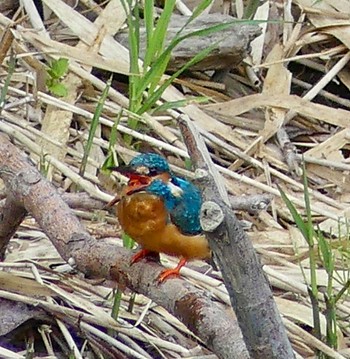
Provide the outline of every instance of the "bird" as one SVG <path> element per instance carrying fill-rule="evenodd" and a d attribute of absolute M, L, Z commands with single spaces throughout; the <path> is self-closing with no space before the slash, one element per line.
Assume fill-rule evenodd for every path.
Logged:
<path fill-rule="evenodd" d="M 135 263 L 145 257 L 151 252 L 163 253 L 181 258 L 175 268 L 164 270 L 157 279 L 160 283 L 172 276 L 180 276 L 180 270 L 190 259 L 209 259 L 211 254 L 207 239 L 202 232 L 199 217 L 202 200 L 200 191 L 194 184 L 183 178 L 174 175 L 171 171 L 168 163 L 164 157 L 154 153 L 143 153 L 133 158 L 127 166 L 113 168 L 126 176 L 129 180 L 122 193 L 117 205 L 117 216 L 123 231 L 138 243 L 142 249 L 132 257 L 131 263 Z"/>

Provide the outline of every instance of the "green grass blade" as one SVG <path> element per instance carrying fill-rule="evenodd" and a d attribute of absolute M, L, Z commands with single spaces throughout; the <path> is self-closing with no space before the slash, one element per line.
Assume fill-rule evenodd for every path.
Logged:
<path fill-rule="evenodd" d="M 337 328 L 337 324 L 336 309 L 334 301 L 332 296 L 328 296 L 327 293 L 324 297 L 325 299 L 326 309 L 324 315 L 325 313 L 326 321 L 326 344 L 332 348 L 337 349 L 338 343 Z"/>
<path fill-rule="evenodd" d="M 152 47 L 152 42 L 154 31 L 154 1 L 152 0 L 145 0 L 144 5 L 144 15 L 146 34 L 146 47 L 143 65 L 144 71 L 145 72 L 150 65 L 153 60 L 153 57 L 154 51 Z"/>
<path fill-rule="evenodd" d="M 323 235 L 320 229 L 317 232 L 317 238 L 320 255 L 324 267 L 327 273 L 330 277 L 333 277 L 334 265 L 334 263 L 333 258 L 334 260 L 332 249 L 329 243 Z"/>
<path fill-rule="evenodd" d="M 140 74 L 139 60 L 140 42 L 140 22 L 138 2 L 137 1 L 133 10 L 132 5 L 132 0 L 121 0 L 126 11 L 127 15 L 127 20 L 129 31 L 128 42 L 129 40 L 129 60 L 130 64 L 129 87 L 129 110 L 132 112 L 136 112 L 141 103 L 142 99 L 142 95 L 140 96 L 137 95 L 140 86 L 143 82 L 142 76 Z M 129 118 L 128 125 L 131 129 L 136 129 L 138 122 L 135 118 Z M 127 145 L 130 145 L 132 141 L 132 136 L 128 135 L 124 135 L 124 139 Z"/>
<path fill-rule="evenodd" d="M 335 297 L 334 300 L 334 301 L 336 304 L 349 289 L 350 287 L 350 279 L 348 279 L 344 286 L 341 289 Z"/>
<path fill-rule="evenodd" d="M 203 0 L 193 11 L 191 16 L 189 18 L 177 33 L 174 39 L 175 39 L 179 38 L 187 26 L 196 18 L 201 15 L 206 8 L 211 4 L 213 0 Z"/>
<path fill-rule="evenodd" d="M 198 30 L 182 35 L 181 34 L 183 30 L 186 25 L 179 31 L 172 41 L 170 45 L 172 45 L 172 42 L 176 42 L 175 46 L 180 42 L 187 38 L 195 36 L 206 36 L 219 31 L 223 31 L 228 29 L 233 26 L 242 25 L 258 25 L 262 23 L 272 23 L 281 24 L 282 21 L 275 20 L 277 21 L 269 20 L 243 20 L 235 19 L 235 20 L 210 26 L 210 27 Z"/>
<path fill-rule="evenodd" d="M 79 175 L 83 176 L 86 168 L 88 156 L 89 156 L 93 143 L 93 139 L 95 135 L 96 130 L 99 123 L 99 119 L 101 115 L 104 105 L 106 99 L 111 85 L 112 77 L 110 77 L 110 78 L 107 82 L 106 86 L 101 95 L 101 96 L 98 101 L 91 123 L 89 131 L 88 138 L 86 145 L 85 145 L 83 157 L 79 172 Z"/>
<path fill-rule="evenodd" d="M 301 232 L 303 236 L 306 240 L 308 243 L 308 229 L 302 218 L 296 209 L 294 205 L 289 199 L 282 189 L 278 186 L 279 191 L 283 200 L 285 203 L 295 222 L 298 228 Z"/>
<path fill-rule="evenodd" d="M 304 198 L 305 206 L 307 217 L 307 221 L 309 234 L 308 235 L 309 239 L 312 243 L 311 245 L 313 245 L 313 234 L 314 231 L 312 221 L 312 212 L 311 208 L 310 199 L 308 188 L 308 182 L 305 165 L 305 162 L 303 162 L 303 173 L 302 178 L 303 178 Z"/>
<path fill-rule="evenodd" d="M 199 62 L 203 59 L 211 52 L 217 47 L 220 41 L 217 42 L 208 47 L 197 54 L 190 60 L 180 69 L 176 72 L 169 78 L 156 90 L 155 89 L 164 73 L 168 64 L 170 59 L 171 53 L 175 46 L 185 39 L 192 36 L 192 34 L 188 34 L 175 41 L 170 44 L 156 61 L 153 65 L 151 69 L 147 72 L 144 78 L 144 83 L 143 87 L 139 87 L 140 92 L 135 96 L 140 96 L 146 90 L 147 84 L 152 83 L 156 86 L 151 87 L 156 91 L 149 91 L 150 97 L 146 100 L 147 104 L 145 102 L 138 114 L 141 114 L 149 109 L 160 97 L 164 91 L 173 81 L 176 78 L 187 69 Z M 207 33 L 208 28 L 204 33 Z"/>
<path fill-rule="evenodd" d="M 190 18 L 190 20 L 189 22 L 193 21 L 196 17 L 200 16 L 203 12 L 205 10 L 210 6 L 213 1 L 214 0 L 204 0 L 200 2 L 197 7 L 195 7 Z"/>
<path fill-rule="evenodd" d="M 122 295 L 122 291 L 118 288 L 116 293 L 114 297 L 113 305 L 111 315 L 113 319 L 117 320 L 120 310 Z M 117 333 L 113 330 L 113 333 L 109 333 L 114 335 L 111 336 L 113 336 Z"/>
<path fill-rule="evenodd" d="M 152 112 L 153 113 L 162 112 L 166 111 L 170 109 L 175 109 L 180 108 L 186 106 L 191 103 L 207 103 L 209 100 L 209 98 L 205 96 L 200 96 L 198 97 L 189 97 L 183 100 L 174 101 L 170 102 L 166 102 L 159 106 L 155 108 Z"/>
<path fill-rule="evenodd" d="M 147 48 L 147 57 L 152 59 L 149 62 L 149 66 L 151 66 L 151 70 L 153 75 L 150 79 L 148 83 L 146 83 L 149 88 L 148 92 L 152 93 L 157 86 L 160 79 L 166 71 L 167 66 L 170 59 L 170 53 L 165 62 L 155 65 L 154 63 L 158 58 L 164 51 L 165 42 L 166 40 L 167 30 L 175 5 L 176 0 L 166 0 L 164 9 L 160 17 L 157 22 L 152 39 Z M 144 67 L 145 71 L 147 69 Z"/>
<path fill-rule="evenodd" d="M 129 108 L 132 112 L 136 108 L 139 100 L 136 96 L 141 78 L 140 80 L 139 57 L 139 51 L 140 35 L 139 31 L 140 27 L 139 10 L 137 1 L 136 3 L 133 17 L 132 10 L 132 0 L 122 0 L 127 12 L 127 19 L 129 31 L 128 41 L 129 41 L 130 74 L 129 77 L 129 101 L 130 103 Z"/>
<path fill-rule="evenodd" d="M 113 125 L 111 129 L 110 137 L 109 138 L 108 153 L 104 162 L 102 166 L 101 165 L 101 170 L 107 173 L 111 172 L 110 168 L 115 166 L 117 162 L 116 159 L 115 145 L 117 142 L 117 134 L 118 132 L 117 127 L 120 121 L 121 117 L 123 113 L 123 110 L 121 110 L 118 115 L 116 120 Z"/>
<path fill-rule="evenodd" d="M 218 43 L 216 43 L 205 49 L 201 51 L 201 52 L 197 54 L 180 69 L 171 76 L 160 86 L 152 93 L 150 95 L 144 102 L 143 106 L 139 109 L 139 115 L 149 110 L 160 98 L 166 89 L 168 88 L 175 78 L 179 77 L 179 75 L 185 71 L 190 67 L 204 59 L 207 55 L 217 47 Z"/>
<path fill-rule="evenodd" d="M 176 0 L 166 0 L 164 6 L 162 13 L 157 22 L 154 32 L 152 40 L 151 48 L 150 49 L 153 53 L 153 59 L 157 58 L 163 51 L 168 28 L 170 20 L 174 10 Z"/>

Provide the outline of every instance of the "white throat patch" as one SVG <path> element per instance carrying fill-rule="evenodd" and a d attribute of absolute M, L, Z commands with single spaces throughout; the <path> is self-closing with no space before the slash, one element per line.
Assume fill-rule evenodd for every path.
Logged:
<path fill-rule="evenodd" d="M 183 191 L 180 187 L 175 185 L 170 181 L 169 180 L 168 185 L 173 196 L 174 195 L 176 197 L 181 197 L 183 195 Z"/>

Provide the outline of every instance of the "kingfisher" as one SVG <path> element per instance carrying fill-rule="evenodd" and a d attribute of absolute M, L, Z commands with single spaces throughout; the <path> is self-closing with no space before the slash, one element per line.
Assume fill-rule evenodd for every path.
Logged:
<path fill-rule="evenodd" d="M 176 268 L 164 270 L 159 276 L 158 281 L 162 282 L 170 276 L 179 276 L 180 269 L 191 259 L 209 259 L 211 255 L 207 239 L 202 232 L 199 217 L 202 200 L 199 189 L 192 183 L 180 177 L 175 176 L 171 171 L 168 162 L 160 155 L 153 153 L 146 153 L 135 156 L 127 166 L 112 168 L 128 177 L 129 181 L 123 190 L 117 206 L 117 216 L 123 230 L 143 248 L 133 256 L 131 262 L 134 263 L 145 257 L 151 252 L 163 253 L 181 258 Z"/>

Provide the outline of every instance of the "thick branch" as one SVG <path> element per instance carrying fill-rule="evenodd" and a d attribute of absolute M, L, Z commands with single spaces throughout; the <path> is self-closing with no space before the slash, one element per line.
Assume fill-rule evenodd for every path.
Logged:
<path fill-rule="evenodd" d="M 219 183 L 220 177 L 211 160 L 204 142 L 195 127 L 185 115 L 179 121 L 181 130 L 191 158 L 196 168 L 196 172 L 201 175 L 199 183 L 203 194 L 204 201 L 201 212 L 201 224 L 208 238 L 210 246 L 214 253 L 215 258 L 222 272 L 225 285 L 228 291 L 246 344 L 252 358 L 286 359 L 295 357 L 276 305 L 268 282 L 265 276 L 260 262 L 254 250 L 252 243 L 241 227 L 234 213 L 227 203 L 226 197 L 221 196 L 223 186 Z"/>
<path fill-rule="evenodd" d="M 9 194 L 4 201 L 3 205 L 0 205 L 0 261 L 3 261 L 5 257 L 5 252 L 8 244 L 10 240 L 15 233 L 18 227 L 25 217 L 27 213 L 23 206 L 18 204 L 11 194 Z"/>
<path fill-rule="evenodd" d="M 171 58 L 167 68 L 168 71 L 176 71 L 180 69 L 201 52 L 207 49 L 214 44 L 217 44 L 216 48 L 203 59 L 199 62 L 191 66 L 191 70 L 196 70 L 200 71 L 213 70 L 232 69 L 242 62 L 249 50 L 250 42 L 262 32 L 257 25 L 247 25 L 241 23 L 231 16 L 218 13 L 213 14 L 204 14 L 189 22 L 189 16 L 185 16 L 174 14 L 172 16 L 167 30 L 166 47 L 177 36 L 179 31 L 187 24 L 180 35 L 185 35 L 192 34 L 197 31 L 207 29 L 211 27 L 230 23 L 232 26 L 214 32 L 208 33 L 204 36 L 195 36 L 186 38 L 175 47 L 171 53 Z M 145 51 L 147 44 L 145 27 L 140 27 L 140 58 L 144 58 Z M 128 33 L 124 32 L 119 32 L 115 37 L 123 46 L 128 47 Z"/>
<path fill-rule="evenodd" d="M 147 296 L 176 316 L 200 338 L 220 358 L 247 358 L 248 356 L 237 324 L 233 317 L 228 316 L 225 309 L 210 299 L 209 295 L 181 279 L 169 280 L 158 286 L 157 279 L 163 268 L 156 263 L 136 263 L 130 267 L 131 252 L 102 240 L 98 241 L 89 235 L 51 184 L 44 178 L 38 172 L 27 159 L 4 135 L 0 134 L 0 175 L 4 181 L 8 191 L 15 199 L 18 205 L 22 205 L 34 218 L 65 260 L 90 277 L 100 277 L 113 280 Z"/>
<path fill-rule="evenodd" d="M 67 204 L 70 208 L 75 209 L 96 210 L 109 209 L 107 208 L 106 207 L 106 203 L 100 200 L 92 198 L 89 194 L 85 193 L 63 193 L 61 196 L 62 198 Z"/>

